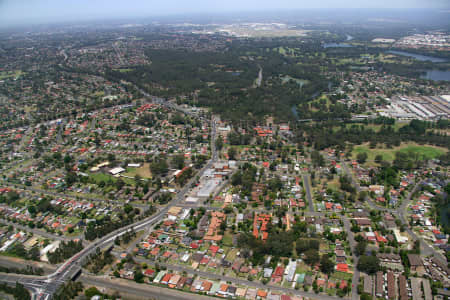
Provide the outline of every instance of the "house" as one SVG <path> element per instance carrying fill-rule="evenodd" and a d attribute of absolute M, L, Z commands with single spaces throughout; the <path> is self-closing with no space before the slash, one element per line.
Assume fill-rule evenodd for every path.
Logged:
<path fill-rule="evenodd" d="M 146 269 L 144 272 L 144 275 L 148 277 L 153 277 L 155 273 L 155 270 L 150 269 Z"/>
<path fill-rule="evenodd" d="M 264 271 L 264 278 L 270 278 L 272 276 L 273 270 L 272 268 L 264 268 L 263 273 Z"/>
<path fill-rule="evenodd" d="M 388 298 L 391 299 L 396 299 L 396 295 L 395 280 L 394 273 L 391 271 L 390 270 L 387 274 L 387 280 Z"/>
<path fill-rule="evenodd" d="M 294 279 L 296 268 L 297 264 L 296 261 L 290 261 L 287 267 L 286 266 L 285 276 L 285 280 L 292 282 Z"/>
<path fill-rule="evenodd" d="M 264 299 L 266 298 L 268 294 L 267 291 L 262 290 L 258 290 L 257 293 L 257 297 Z"/>
<path fill-rule="evenodd" d="M 407 254 L 410 265 L 410 269 L 412 272 L 416 272 L 422 274 L 425 272 L 425 269 L 421 258 L 420 255 L 414 254 Z"/>
<path fill-rule="evenodd" d="M 363 274 L 364 282 L 363 290 L 365 294 L 366 293 L 370 295 L 373 295 L 373 282 L 372 277 L 367 274 Z"/>
<path fill-rule="evenodd" d="M 400 300 L 408 300 L 407 284 L 406 277 L 403 275 L 399 275 L 399 283 L 398 281 L 399 288 L 399 292 Z"/>
<path fill-rule="evenodd" d="M 179 275 L 173 275 L 170 279 L 168 283 L 168 287 L 170 288 L 174 288 L 176 287 L 178 283 L 181 278 L 181 276 Z"/>
<path fill-rule="evenodd" d="M 384 286 L 384 283 L 383 272 L 380 271 L 376 273 L 376 294 L 375 292 L 376 297 L 383 297 L 384 289 L 383 284 Z"/>
<path fill-rule="evenodd" d="M 337 264 L 336 267 L 336 271 L 344 272 L 348 272 L 349 271 L 348 264 L 344 263 L 339 263 L 341 264 Z"/>
<path fill-rule="evenodd" d="M 363 227 L 369 227 L 371 226 L 371 222 L 370 219 L 366 218 L 354 218 L 355 221 L 358 226 Z"/>

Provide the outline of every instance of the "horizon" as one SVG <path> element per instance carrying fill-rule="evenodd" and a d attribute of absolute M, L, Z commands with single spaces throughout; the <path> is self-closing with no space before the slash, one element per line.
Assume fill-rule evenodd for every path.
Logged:
<path fill-rule="evenodd" d="M 416 0 L 396 0 L 388 1 L 384 0 L 375 2 L 367 0 L 355 2 L 348 0 L 342 0 L 338 1 L 326 0 L 314 4 L 304 1 L 281 0 L 276 3 L 266 0 L 259 1 L 251 0 L 243 1 L 231 0 L 226 2 L 199 0 L 190 1 L 186 3 L 177 3 L 173 0 L 169 0 L 164 3 L 156 3 L 140 0 L 130 0 L 125 3 L 117 0 L 99 0 L 95 1 L 81 0 L 76 2 L 51 0 L 0 0 L 0 27 L 5 28 L 11 27 L 73 22 L 86 22 L 138 18 L 136 19 L 152 18 L 191 17 L 214 17 L 234 14 L 238 15 L 247 14 L 271 14 L 275 12 L 282 13 L 300 13 L 309 11 L 326 12 L 334 9 L 341 12 L 348 11 L 360 11 L 365 13 L 370 12 L 390 11 L 394 12 L 400 10 L 415 11 L 422 10 L 433 11 L 441 13 L 450 13 L 450 2 L 443 0 L 422 1 Z M 361 16 L 355 14 L 356 18 Z"/>

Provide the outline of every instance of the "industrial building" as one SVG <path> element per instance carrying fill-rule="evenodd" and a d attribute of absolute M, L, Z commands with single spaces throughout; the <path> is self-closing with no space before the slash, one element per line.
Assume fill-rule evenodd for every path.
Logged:
<path fill-rule="evenodd" d="M 444 95 L 442 96 L 425 96 L 417 97 L 401 96 L 390 99 L 390 103 L 387 108 L 380 111 L 380 115 L 393 118 L 404 120 L 416 119 L 432 121 L 443 119 L 448 119 L 450 115 L 450 95 Z"/>

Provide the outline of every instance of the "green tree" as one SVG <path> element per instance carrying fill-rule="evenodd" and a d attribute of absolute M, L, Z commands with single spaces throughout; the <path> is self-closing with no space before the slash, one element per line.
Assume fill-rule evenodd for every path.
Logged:
<path fill-rule="evenodd" d="M 333 261 L 332 262 L 327 254 L 323 254 L 320 261 L 320 268 L 322 272 L 326 274 L 330 274 L 333 272 L 334 268 L 335 265 Z"/>
<path fill-rule="evenodd" d="M 368 157 L 368 154 L 366 152 L 362 152 L 357 154 L 357 159 L 358 163 L 363 164 L 365 163 Z"/>
<path fill-rule="evenodd" d="M 304 261 L 308 264 L 312 266 L 318 263 L 320 259 L 319 253 L 317 250 L 313 249 L 310 249 L 305 252 L 304 251 L 305 257 Z"/>
<path fill-rule="evenodd" d="M 224 144 L 223 141 L 222 137 L 218 137 L 215 142 L 215 145 L 217 149 L 218 150 L 220 151 L 223 147 Z"/>
<path fill-rule="evenodd" d="M 380 270 L 380 266 L 378 258 L 375 256 L 371 256 L 362 255 L 359 259 L 357 266 L 358 270 L 369 274 L 373 274 Z"/>

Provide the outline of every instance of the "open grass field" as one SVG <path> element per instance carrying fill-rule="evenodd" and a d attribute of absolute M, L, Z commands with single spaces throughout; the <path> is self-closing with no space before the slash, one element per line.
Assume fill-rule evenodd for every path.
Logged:
<path fill-rule="evenodd" d="M 17 70 L 13 71 L 6 71 L 0 72 L 0 80 L 6 79 L 9 78 L 17 78 L 19 77 L 24 73 L 20 70 Z"/>
<path fill-rule="evenodd" d="M 380 148 L 370 149 L 368 144 L 364 144 L 359 146 L 355 146 L 352 153 L 352 158 L 356 159 L 358 153 L 367 153 L 368 157 L 367 161 L 372 163 L 377 155 L 381 155 L 385 161 L 392 162 L 395 158 L 395 154 L 397 151 L 406 152 L 411 152 L 416 153 L 423 159 L 431 159 L 436 158 L 443 154 L 447 152 L 446 148 L 429 145 L 421 145 L 414 143 L 402 143 L 400 146 L 389 149 L 387 148 Z"/>
<path fill-rule="evenodd" d="M 149 163 L 145 163 L 139 168 L 127 168 L 126 173 L 123 175 L 133 177 L 136 175 L 138 175 L 142 177 L 143 178 L 152 178 L 152 175 L 150 170 Z"/>
<path fill-rule="evenodd" d="M 368 129 L 372 129 L 373 131 L 378 132 L 381 128 L 384 125 L 378 124 L 372 124 L 352 123 L 347 123 L 349 124 L 345 124 L 346 129 L 347 128 L 351 128 L 353 126 L 364 126 L 364 128 Z M 409 124 L 409 122 L 396 122 L 393 126 L 392 124 L 393 129 L 397 131 L 399 129 Z M 342 127 L 340 126 L 334 126 L 333 129 L 334 132 L 336 132 Z"/>

